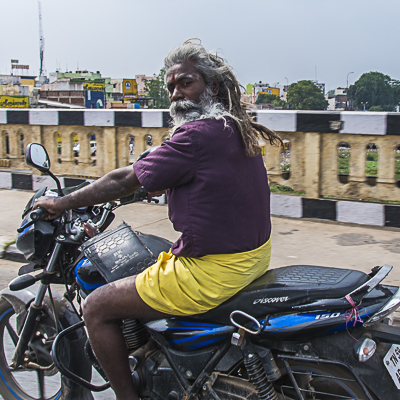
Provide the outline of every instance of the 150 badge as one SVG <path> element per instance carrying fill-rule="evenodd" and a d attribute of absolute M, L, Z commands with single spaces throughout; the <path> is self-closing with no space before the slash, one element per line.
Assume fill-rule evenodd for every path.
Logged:
<path fill-rule="evenodd" d="M 337 313 L 318 314 L 316 315 L 315 320 L 319 320 L 332 318 L 336 318 L 340 316 L 342 314 L 339 312 L 335 312 Z"/>

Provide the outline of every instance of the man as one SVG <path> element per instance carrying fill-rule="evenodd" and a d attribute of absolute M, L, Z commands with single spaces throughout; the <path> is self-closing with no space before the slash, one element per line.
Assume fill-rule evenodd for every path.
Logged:
<path fill-rule="evenodd" d="M 240 101 L 241 93 L 239 83 L 226 62 L 220 57 L 207 51 L 199 44 L 186 42 L 165 57 L 166 81 L 171 103 L 170 111 L 174 124 L 171 130 L 171 139 L 134 165 L 112 171 L 89 186 L 62 198 L 38 199 L 37 205 L 46 208 L 53 219 L 64 210 L 86 205 L 93 205 L 127 196 L 142 186 L 150 192 L 167 191 L 170 217 L 176 230 L 182 232 L 182 236 L 173 244 L 170 252 L 161 254 L 156 264 L 136 276 L 123 279 L 99 288 L 86 299 L 84 306 L 84 317 L 92 347 L 109 380 L 118 400 L 138 399 L 131 379 L 126 346 L 119 325 L 120 319 L 135 318 L 159 318 L 172 315 L 191 315 L 205 312 L 219 305 L 267 271 L 270 255 L 270 231 L 269 190 L 266 173 L 257 140 L 261 135 L 272 144 L 281 142 L 276 134 L 250 118 L 246 104 Z"/>

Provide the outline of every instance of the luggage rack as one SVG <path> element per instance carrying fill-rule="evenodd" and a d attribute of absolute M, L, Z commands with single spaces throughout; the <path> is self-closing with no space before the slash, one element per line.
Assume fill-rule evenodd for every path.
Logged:
<path fill-rule="evenodd" d="M 317 400 L 321 398 L 329 400 L 354 400 L 359 398 L 356 393 L 363 394 L 370 400 L 374 400 L 367 388 L 352 368 L 343 363 L 317 358 L 307 358 L 294 356 L 278 355 L 278 358 L 283 361 L 289 380 L 288 384 L 281 385 L 281 394 L 285 400 L 293 399 L 302 400 L 310 398 Z M 321 364 L 327 367 L 340 368 L 344 372 L 343 376 L 338 376 L 337 371 L 333 376 L 327 372 L 319 371 L 318 364 Z M 312 387 L 318 379 L 324 380 L 322 384 L 324 389 L 319 390 Z M 341 394 L 329 392 L 326 391 L 325 387 L 330 387 L 334 389 L 341 390 Z M 303 365 L 293 365 L 297 360 L 303 364 L 310 364 L 310 368 Z M 327 380 L 330 382 L 327 386 Z"/>

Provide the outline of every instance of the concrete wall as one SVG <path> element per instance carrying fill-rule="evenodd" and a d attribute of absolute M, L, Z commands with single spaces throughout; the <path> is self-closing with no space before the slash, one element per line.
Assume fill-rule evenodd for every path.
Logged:
<path fill-rule="evenodd" d="M 336 112 L 307 112 L 283 111 L 258 111 L 255 115 L 257 121 L 277 131 L 282 138 L 290 141 L 291 163 L 291 170 L 289 179 L 281 170 L 281 149 L 267 146 L 265 160 L 271 185 L 280 184 L 305 191 L 304 198 L 313 199 L 328 196 L 360 200 L 385 200 L 400 201 L 400 189 L 395 178 L 395 165 L 396 149 L 400 144 L 400 115 L 394 113 Z M 45 145 L 52 160 L 52 172 L 60 176 L 96 178 L 115 168 L 128 165 L 132 160 L 129 155 L 129 136 L 135 136 L 134 153 L 136 157 L 146 149 L 146 137 L 151 134 L 155 145 L 159 145 L 168 133 L 169 113 L 165 110 L 89 110 L 81 111 L 33 109 L 29 110 L 0 110 L 0 160 L 9 160 L 0 164 L 1 171 L 20 170 L 32 172 L 25 164 L 21 149 L 30 142 L 37 142 Z M 350 174 L 346 184 L 340 183 L 338 175 L 338 146 L 340 142 L 349 143 L 351 150 Z M 379 149 L 378 176 L 373 183 L 365 177 L 366 147 L 373 142 Z M 80 157 L 74 157 L 72 147 L 73 137 L 77 133 L 80 146 Z M 90 153 L 90 136 L 96 135 L 97 153 L 94 158 Z M 57 151 L 57 134 L 61 134 L 62 151 L 60 156 Z M 9 154 L 6 150 L 6 136 L 9 143 Z M 23 147 L 21 142 L 21 133 L 23 136 Z"/>

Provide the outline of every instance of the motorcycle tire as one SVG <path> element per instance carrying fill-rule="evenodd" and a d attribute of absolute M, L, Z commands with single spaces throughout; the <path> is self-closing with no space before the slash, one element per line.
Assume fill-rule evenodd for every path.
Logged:
<path fill-rule="evenodd" d="M 52 363 L 52 359 L 50 354 L 52 342 L 52 337 L 56 332 L 54 322 L 49 324 L 50 318 L 46 318 L 45 323 L 39 326 L 34 337 L 29 344 L 29 357 L 31 361 L 45 368 L 45 370 L 34 369 L 34 368 L 25 369 L 21 367 L 15 370 L 9 367 L 18 338 L 15 313 L 13 307 L 4 299 L 0 299 L 0 394 L 4 400 L 56 400 L 60 398 L 61 394 L 61 376 L 56 368 Z"/>

